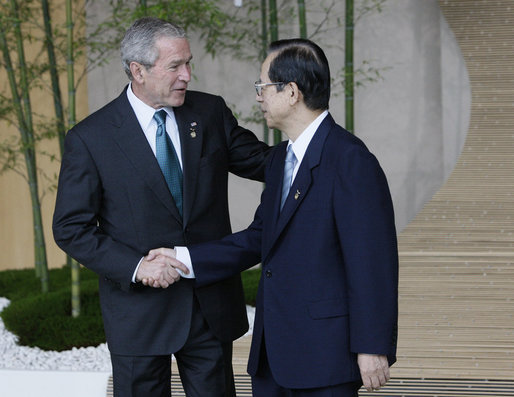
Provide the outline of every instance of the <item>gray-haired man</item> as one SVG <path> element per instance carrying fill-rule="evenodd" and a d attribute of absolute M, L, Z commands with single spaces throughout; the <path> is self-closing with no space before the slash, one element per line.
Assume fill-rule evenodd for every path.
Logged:
<path fill-rule="evenodd" d="M 262 180 L 267 147 L 249 131 L 240 127 L 221 97 L 187 90 L 191 75 L 191 52 L 185 33 L 180 27 L 155 18 L 138 19 L 128 30 L 121 45 L 122 59 L 130 83 L 119 97 L 75 126 L 67 135 L 53 223 L 55 240 L 62 249 L 99 275 L 102 314 L 113 366 L 115 396 L 170 396 L 171 353 L 175 355 L 183 385 L 188 396 L 235 396 L 231 362 L 232 341 L 242 335 L 248 327 L 240 277 L 236 276 L 205 288 L 195 288 L 194 281 L 184 280 L 167 289 L 180 276 L 164 256 L 150 261 L 145 257 L 150 249 L 195 243 L 217 239 L 231 232 L 228 209 L 227 188 L 228 171 L 250 179 Z M 140 282 L 144 277 L 158 280 L 161 289 L 146 288 Z"/>

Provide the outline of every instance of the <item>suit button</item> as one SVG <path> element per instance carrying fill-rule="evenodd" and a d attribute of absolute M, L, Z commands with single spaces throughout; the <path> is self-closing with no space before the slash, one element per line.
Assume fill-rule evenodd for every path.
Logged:
<path fill-rule="evenodd" d="M 272 274 L 271 270 L 266 270 L 265 274 L 267 278 L 273 277 L 272 276 Z"/>

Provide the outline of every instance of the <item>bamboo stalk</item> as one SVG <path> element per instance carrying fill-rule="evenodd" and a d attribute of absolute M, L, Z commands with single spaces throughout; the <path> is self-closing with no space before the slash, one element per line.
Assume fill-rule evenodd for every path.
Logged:
<path fill-rule="evenodd" d="M 62 158 L 64 150 L 64 141 L 66 130 L 65 120 L 61 91 L 59 83 L 59 73 L 57 67 L 57 62 L 55 52 L 54 40 L 51 21 L 50 10 L 48 0 L 41 0 L 41 7 L 43 15 L 45 36 L 45 45 L 47 52 L 52 91 L 52 96 L 54 104 L 54 110 L 56 121 L 56 131 L 59 144 L 60 153 Z M 72 258 L 68 255 L 66 255 L 66 264 L 71 267 Z"/>
<path fill-rule="evenodd" d="M 45 46 L 47 50 L 47 54 L 49 63 L 49 68 L 51 80 L 53 103 L 54 101 L 54 108 L 56 119 L 56 126 L 61 156 L 62 156 L 64 149 L 65 125 L 61 91 L 59 84 L 59 74 L 57 68 L 57 63 L 55 54 L 54 41 L 52 30 L 50 13 L 48 0 L 41 0 L 41 6 L 43 14 L 45 37 Z"/>
<path fill-rule="evenodd" d="M 34 151 L 34 143 L 33 136 L 30 132 L 33 131 L 32 114 L 28 85 L 27 72 L 27 67 L 24 48 L 22 32 L 21 31 L 21 23 L 19 15 L 19 8 L 16 0 L 10 0 L 11 10 L 13 14 L 13 24 L 18 58 L 20 78 L 19 86 L 22 102 L 23 114 L 29 134 L 27 136 L 31 151 Z"/>
<path fill-rule="evenodd" d="M 261 63 L 266 57 L 267 50 L 268 44 L 268 40 L 267 17 L 267 0 L 261 0 L 261 39 L 262 44 L 261 55 Z M 269 130 L 265 118 L 262 122 L 263 128 L 263 132 L 264 142 L 269 145 Z"/>
<path fill-rule="evenodd" d="M 66 63 L 67 67 L 68 97 L 68 124 L 70 128 L 76 124 L 76 95 L 74 76 L 74 54 L 73 31 L 74 26 L 72 12 L 72 0 L 66 0 L 66 15 L 67 37 L 66 43 L 67 45 L 67 59 Z"/>
<path fill-rule="evenodd" d="M 67 61 L 68 103 L 68 122 L 70 129 L 76 122 L 76 97 L 74 73 L 74 54 L 73 31 L 74 25 L 72 11 L 72 0 L 66 0 L 66 20 L 67 38 L 66 42 L 67 46 Z M 78 262 L 72 259 L 71 264 L 71 297 L 72 317 L 78 317 L 81 311 L 80 292 L 80 266 Z"/>
<path fill-rule="evenodd" d="M 306 14 L 305 1 L 303 0 L 298 0 L 298 9 L 299 23 L 300 37 L 306 39 L 307 37 L 307 33 Z"/>
<path fill-rule="evenodd" d="M 277 7 L 276 0 L 269 0 L 269 15 L 270 25 L 269 23 L 270 29 L 271 41 L 275 41 L 278 40 L 278 24 Z"/>
<path fill-rule="evenodd" d="M 276 0 L 269 0 L 269 16 L 270 24 L 269 22 L 271 42 L 278 40 L 279 35 L 278 28 L 278 24 L 277 7 Z M 274 129 L 274 145 L 278 144 L 282 139 L 282 134 L 280 130 Z"/>
<path fill-rule="evenodd" d="M 27 172 L 27 177 L 31 199 L 33 219 L 34 244 L 35 266 L 36 275 L 40 278 L 42 292 L 48 292 L 48 272 L 45 239 L 42 224 L 42 216 L 38 188 L 37 165 L 34 144 L 34 135 L 28 84 L 23 42 L 18 9 L 18 5 L 15 0 L 11 0 L 10 4 L 13 15 L 13 24 L 19 63 L 18 68 L 20 72 L 20 82 L 18 86 L 8 45 L 7 31 L 0 18 L 0 45 L 3 54 L 4 64 L 8 77 L 12 98 L 22 142 L 22 151 L 24 155 Z"/>
<path fill-rule="evenodd" d="M 345 22 L 345 128 L 354 134 L 354 53 L 353 49 L 354 39 L 354 0 L 346 0 Z"/>

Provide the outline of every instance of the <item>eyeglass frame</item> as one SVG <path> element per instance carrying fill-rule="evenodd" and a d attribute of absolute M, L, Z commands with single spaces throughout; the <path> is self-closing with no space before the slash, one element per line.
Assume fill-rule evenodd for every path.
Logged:
<path fill-rule="evenodd" d="M 287 84 L 283 82 L 278 82 L 264 83 L 257 81 L 255 82 L 254 83 L 254 87 L 258 96 L 262 96 L 262 91 L 264 87 L 276 85 L 283 85 Z"/>

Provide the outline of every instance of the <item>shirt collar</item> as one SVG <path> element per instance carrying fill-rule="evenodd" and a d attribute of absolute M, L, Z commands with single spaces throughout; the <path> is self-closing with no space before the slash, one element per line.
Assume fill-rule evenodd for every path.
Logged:
<path fill-rule="evenodd" d="M 328 110 L 326 110 L 318 116 L 298 137 L 293 143 L 290 139 L 288 145 L 291 145 L 294 153 L 297 160 L 297 164 L 301 163 L 308 147 L 312 139 L 318 128 L 322 122 L 328 114 Z"/>
<path fill-rule="evenodd" d="M 153 119 L 153 116 L 157 109 L 155 109 L 145 103 L 136 96 L 133 91 L 130 82 L 127 90 L 127 94 L 128 100 L 130 104 L 134 111 L 140 125 L 144 132 L 146 131 L 150 125 Z M 162 108 L 167 112 L 168 116 L 173 117 L 173 109 L 165 107 L 167 108 Z"/>

